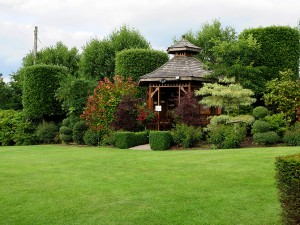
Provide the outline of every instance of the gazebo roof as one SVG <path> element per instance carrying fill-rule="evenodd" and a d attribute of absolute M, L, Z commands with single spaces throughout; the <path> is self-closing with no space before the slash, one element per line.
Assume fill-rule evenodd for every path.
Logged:
<path fill-rule="evenodd" d="M 168 53 L 175 54 L 175 56 L 163 65 L 154 71 L 148 74 L 141 76 L 139 80 L 139 85 L 145 85 L 150 82 L 159 81 L 163 79 L 167 81 L 179 81 L 177 80 L 186 81 L 206 81 L 208 80 L 207 76 L 211 74 L 211 71 L 205 69 L 205 65 L 200 61 L 192 56 L 200 51 L 200 48 L 192 44 L 188 41 L 182 37 L 182 40 L 167 49 Z"/>

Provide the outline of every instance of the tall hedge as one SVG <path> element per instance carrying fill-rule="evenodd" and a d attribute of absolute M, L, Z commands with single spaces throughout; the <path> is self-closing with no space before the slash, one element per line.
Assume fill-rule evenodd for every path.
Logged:
<path fill-rule="evenodd" d="M 283 224 L 290 225 L 300 225 L 300 154 L 295 155 L 278 157 L 276 160 L 276 177 L 278 192 L 279 200 L 281 204 L 282 212 L 282 218 Z"/>
<path fill-rule="evenodd" d="M 246 37 L 252 34 L 261 46 L 261 57 L 257 60 L 255 60 L 258 66 L 266 66 L 267 68 L 266 74 L 268 77 L 266 78 L 275 78 L 279 76 L 279 71 L 284 71 L 288 69 L 291 69 L 295 75 L 295 80 L 298 76 L 299 72 L 299 66 L 300 44 L 299 45 L 300 36 L 299 32 L 296 28 L 292 28 L 287 26 L 269 26 L 271 27 L 247 29 L 242 32 L 241 35 Z"/>
<path fill-rule="evenodd" d="M 117 53 L 116 58 L 116 64 L 115 73 L 126 78 L 131 77 L 136 81 L 138 80 L 140 76 L 144 75 L 153 71 L 168 61 L 168 57 L 167 53 L 162 52 L 162 51 L 146 49 L 127 49 Z"/>
<path fill-rule="evenodd" d="M 22 100 L 24 112 L 27 117 L 32 119 L 39 120 L 44 119 L 48 117 L 62 114 L 61 104 L 55 99 L 55 93 L 59 86 L 59 82 L 62 76 L 67 75 L 67 69 L 64 67 L 52 65 L 35 65 L 33 66 L 29 66 L 24 68 L 23 98 Z"/>

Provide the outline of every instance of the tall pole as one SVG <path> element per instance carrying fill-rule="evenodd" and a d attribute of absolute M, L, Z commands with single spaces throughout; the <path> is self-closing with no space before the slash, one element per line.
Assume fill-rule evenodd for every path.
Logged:
<path fill-rule="evenodd" d="M 33 55 L 34 65 L 36 64 L 37 52 L 37 42 L 38 32 L 38 28 L 39 27 L 35 26 L 34 35 L 34 42 Z"/>

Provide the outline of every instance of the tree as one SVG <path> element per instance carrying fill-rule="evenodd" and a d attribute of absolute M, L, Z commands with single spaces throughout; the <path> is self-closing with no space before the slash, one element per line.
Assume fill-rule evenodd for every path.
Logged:
<path fill-rule="evenodd" d="M 294 73 L 290 70 L 286 70 L 288 71 L 280 72 L 280 77 L 267 82 L 265 92 L 263 98 L 267 107 L 275 113 L 283 112 L 289 122 L 294 122 L 296 118 L 296 110 L 300 105 L 300 84 L 298 80 L 294 80 Z"/>
<path fill-rule="evenodd" d="M 219 80 L 219 83 L 204 83 L 203 87 L 199 90 L 195 91 L 196 96 L 204 96 L 200 102 L 200 103 L 205 105 L 209 107 L 222 107 L 228 114 L 235 113 L 239 114 L 240 106 L 248 106 L 255 102 L 255 98 L 251 98 L 255 94 L 249 89 L 244 89 L 240 84 L 234 83 L 234 79 L 223 78 L 225 79 Z M 225 86 L 224 83 L 228 83 Z"/>
<path fill-rule="evenodd" d="M 134 96 L 137 91 L 137 86 L 136 82 L 133 82 L 131 78 L 125 79 L 121 77 L 116 75 L 113 82 L 108 78 L 104 78 L 103 80 L 99 81 L 98 85 L 94 90 L 93 95 L 89 97 L 87 102 L 86 107 L 81 116 L 86 122 L 90 129 L 96 131 L 101 131 L 105 132 L 108 131 L 111 125 L 114 120 L 115 114 L 117 107 L 121 100 L 124 95 L 130 96 Z"/>

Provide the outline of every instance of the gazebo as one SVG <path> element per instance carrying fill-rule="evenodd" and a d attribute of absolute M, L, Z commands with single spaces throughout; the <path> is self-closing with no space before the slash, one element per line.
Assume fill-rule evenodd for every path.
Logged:
<path fill-rule="evenodd" d="M 150 109 L 158 112 L 159 119 L 157 125 L 158 130 L 170 129 L 171 121 L 172 123 L 169 112 L 174 109 L 180 104 L 180 100 L 186 93 L 191 92 L 202 87 L 203 82 L 215 82 L 215 80 L 208 77 L 212 72 L 206 69 L 204 64 L 194 57 L 201 49 L 188 41 L 183 36 L 182 39 L 176 44 L 167 49 L 168 54 L 172 54 L 175 56 L 166 63 L 154 71 L 139 78 L 139 86 L 148 86 L 147 100 L 147 104 Z M 209 123 L 208 116 L 220 114 L 220 109 L 216 108 L 208 108 L 200 105 L 199 109 L 200 125 L 206 125 Z"/>

